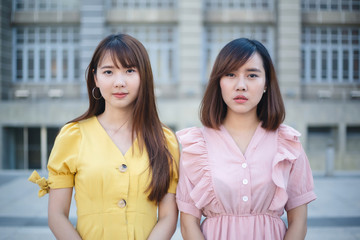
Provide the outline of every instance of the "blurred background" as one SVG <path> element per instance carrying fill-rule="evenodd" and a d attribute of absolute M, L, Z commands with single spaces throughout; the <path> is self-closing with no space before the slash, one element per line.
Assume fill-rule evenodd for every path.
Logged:
<path fill-rule="evenodd" d="M 274 60 L 287 112 L 286 123 L 303 133 L 301 140 L 308 154 L 312 168 L 316 172 L 331 174 L 335 171 L 345 171 L 360 170 L 360 0 L 61 0 L 1 0 L 0 8 L 0 169 L 45 169 L 48 157 L 59 128 L 85 111 L 88 105 L 85 78 L 85 71 L 94 50 L 99 41 L 110 33 L 127 33 L 139 39 L 146 47 L 150 56 L 155 79 L 157 99 L 161 120 L 175 131 L 187 127 L 200 124 L 198 118 L 198 109 L 215 57 L 224 45 L 235 38 L 246 37 L 257 39 L 265 44 Z"/>
<path fill-rule="evenodd" d="M 307 239 L 360 239 L 360 19 L 360 0 L 61 0 L 0 0 L 0 233 L 0 239 L 54 239 L 47 226 L 47 195 L 39 200 L 36 193 L 39 187 L 26 181 L 32 169 L 38 169 L 45 177 L 47 160 L 59 128 L 69 121 L 86 111 L 88 104 L 85 77 L 85 70 L 99 41 L 111 33 L 127 33 L 139 39 L 149 52 L 154 73 L 157 99 L 161 120 L 175 131 L 190 126 L 200 126 L 198 115 L 199 104 L 205 89 L 213 62 L 220 49 L 228 42 L 236 38 L 245 37 L 259 40 L 267 47 L 274 61 L 287 111 L 286 123 L 302 133 L 301 140 L 306 151 L 315 177 L 315 189 L 318 199 L 309 205 L 309 227 Z M 73 200 L 69 218 L 76 223 L 76 211 Z M 173 239 L 180 239 L 179 226 Z"/>
<path fill-rule="evenodd" d="M 0 152 L 0 169 L 45 169 L 48 157 L 58 130 L 68 121 L 82 114 L 88 106 L 85 78 L 85 71 L 94 50 L 99 41 L 110 33 L 127 33 L 139 39 L 146 47 L 150 55 L 156 86 L 156 92 L 160 116 L 163 122 L 175 130 L 199 124 L 198 115 L 199 104 L 215 58 L 221 48 L 232 39 L 246 37 L 257 39 L 265 44 L 274 60 L 287 112 L 286 123 L 303 133 L 301 140 L 308 154 L 312 168 L 316 172 L 331 174 L 335 171 L 347 171 L 360 170 L 360 56 L 360 0 L 134 0 L 1 0 L 0 5 Z"/>

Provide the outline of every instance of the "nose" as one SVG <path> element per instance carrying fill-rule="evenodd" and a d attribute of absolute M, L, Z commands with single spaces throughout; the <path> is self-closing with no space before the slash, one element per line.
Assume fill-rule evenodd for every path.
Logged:
<path fill-rule="evenodd" d="M 126 78 L 125 74 L 120 73 L 120 74 L 117 75 L 115 80 L 114 85 L 116 87 L 125 87 L 126 85 Z"/>
<path fill-rule="evenodd" d="M 239 76 L 236 83 L 236 90 L 239 91 L 246 91 L 247 89 L 247 87 L 245 79 L 243 76 Z"/>

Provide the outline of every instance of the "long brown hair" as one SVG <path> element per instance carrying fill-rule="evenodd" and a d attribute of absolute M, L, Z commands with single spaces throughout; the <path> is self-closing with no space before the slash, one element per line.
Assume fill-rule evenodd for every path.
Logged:
<path fill-rule="evenodd" d="M 257 106 L 257 115 L 260 121 L 262 121 L 262 127 L 268 130 L 276 130 L 285 118 L 285 109 L 274 67 L 270 56 L 266 48 L 258 41 L 245 38 L 239 38 L 230 42 L 222 48 L 215 61 L 205 93 L 200 106 L 200 120 L 204 126 L 216 129 L 223 123 L 227 113 L 227 106 L 222 97 L 220 85 L 220 81 L 221 77 L 228 73 L 236 70 L 246 63 L 256 52 L 262 57 L 263 65 L 265 71 L 266 81 L 265 85 L 266 91 Z"/>
<path fill-rule="evenodd" d="M 149 159 L 149 166 L 151 170 L 151 181 L 148 186 L 147 190 L 149 200 L 159 202 L 167 192 L 170 185 L 170 179 L 172 175 L 171 169 L 174 161 L 168 149 L 165 136 L 162 128 L 163 126 L 158 116 L 155 100 L 153 77 L 150 61 L 146 49 L 137 39 L 125 34 L 109 35 L 100 42 L 95 51 L 86 72 L 87 86 L 89 101 L 89 108 L 84 114 L 71 121 L 72 122 L 83 120 L 103 113 L 105 109 L 105 101 L 103 98 L 96 100 L 92 95 L 93 88 L 96 87 L 94 77 L 99 63 L 108 51 L 110 54 L 115 65 L 118 61 L 125 68 L 136 67 L 139 72 L 140 78 L 140 84 L 138 96 L 134 103 L 132 132 L 136 134 L 141 150 L 145 144 Z"/>

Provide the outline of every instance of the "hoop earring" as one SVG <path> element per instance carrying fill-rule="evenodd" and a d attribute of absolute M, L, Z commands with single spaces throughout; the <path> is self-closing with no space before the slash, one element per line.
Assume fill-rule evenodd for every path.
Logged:
<path fill-rule="evenodd" d="M 95 93 L 95 89 L 99 87 L 94 87 L 92 90 L 92 95 L 95 100 L 100 100 L 102 98 L 101 93 L 99 88 L 100 96 L 101 97 L 96 97 L 94 91 Z"/>

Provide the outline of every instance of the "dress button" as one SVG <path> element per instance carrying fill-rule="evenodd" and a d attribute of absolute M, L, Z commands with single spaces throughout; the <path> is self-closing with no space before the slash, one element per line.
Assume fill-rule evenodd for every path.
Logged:
<path fill-rule="evenodd" d="M 125 164 L 121 164 L 119 168 L 119 171 L 122 172 L 126 172 L 127 168 L 127 165 Z"/>
<path fill-rule="evenodd" d="M 244 185 L 248 184 L 248 180 L 247 179 L 243 179 L 243 183 Z"/>
<path fill-rule="evenodd" d="M 123 199 L 122 199 L 118 202 L 117 206 L 118 204 L 118 207 L 123 208 L 126 206 L 126 201 Z"/>
<path fill-rule="evenodd" d="M 248 197 L 247 196 L 243 196 L 243 198 L 242 198 L 244 202 L 247 202 L 248 201 Z"/>
<path fill-rule="evenodd" d="M 247 163 L 242 163 L 242 168 L 246 168 L 247 167 Z"/>

